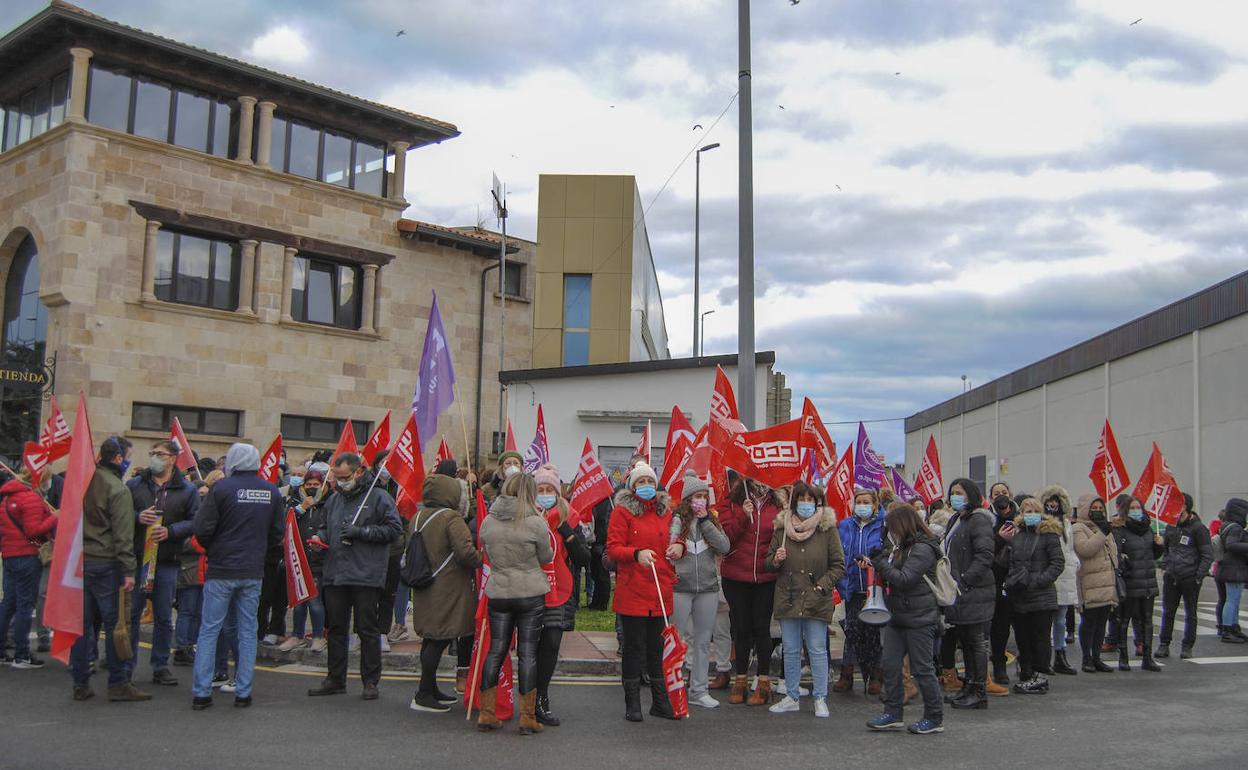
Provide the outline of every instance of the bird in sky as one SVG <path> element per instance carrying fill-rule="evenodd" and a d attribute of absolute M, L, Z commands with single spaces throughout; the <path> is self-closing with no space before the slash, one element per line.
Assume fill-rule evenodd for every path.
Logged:
<path fill-rule="evenodd" d="M 703 128 L 703 126 L 699 123 L 700 124 L 695 124 L 692 129 L 693 130 L 698 130 Z"/>
<path fill-rule="evenodd" d="M 396 32 L 395 37 L 400 37 L 406 35 L 406 33 L 405 29 L 400 29 L 400 30 Z"/>
<path fill-rule="evenodd" d="M 782 105 L 778 105 L 779 109 L 783 110 L 787 109 Z"/>
<path fill-rule="evenodd" d="M 1141 17 L 1130 23 L 1129 26 L 1133 26 L 1138 24 L 1139 23 L 1144 19 Z"/>
<path fill-rule="evenodd" d="M 801 0 L 789 0 L 791 6 L 795 6 L 799 4 Z"/>
<path fill-rule="evenodd" d="M 842 191 L 841 185 L 837 184 L 835 186 L 838 191 Z"/>

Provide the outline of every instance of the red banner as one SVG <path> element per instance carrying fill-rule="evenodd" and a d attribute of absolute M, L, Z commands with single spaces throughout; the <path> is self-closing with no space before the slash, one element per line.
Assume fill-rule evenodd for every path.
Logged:
<path fill-rule="evenodd" d="M 279 432 L 262 457 L 260 462 L 259 477 L 275 485 L 279 484 L 281 472 L 280 466 L 282 455 L 282 437 Z"/>
<path fill-rule="evenodd" d="M 837 449 L 826 429 L 814 404 L 809 398 L 805 398 L 803 403 L 802 422 L 802 432 L 803 444 L 814 453 L 816 475 L 823 476 L 837 463 Z"/>
<path fill-rule="evenodd" d="M 696 433 L 686 418 L 678 405 L 673 407 L 665 446 L 668 452 L 675 444 L 682 437 L 692 445 L 696 437 Z"/>
<path fill-rule="evenodd" d="M 399 488 L 405 492 L 407 497 L 418 502 L 421 498 L 425 474 L 421 458 L 418 453 L 419 441 L 414 411 L 399 434 L 393 449 L 387 456 L 384 464 Z"/>
<path fill-rule="evenodd" d="M 722 367 L 717 366 L 715 383 L 710 406 L 710 419 L 713 420 L 717 417 L 730 420 L 739 421 L 740 417 L 732 385 Z"/>
<path fill-rule="evenodd" d="M 361 457 L 366 465 L 372 466 L 378 454 L 390 446 L 390 426 L 391 412 L 388 411 L 360 452 Z"/>
<path fill-rule="evenodd" d="M 569 501 L 569 523 L 574 526 L 578 523 L 589 520 L 592 516 L 591 508 L 602 500 L 611 497 L 613 489 L 609 479 L 599 461 L 591 441 L 587 437 Z"/>
<path fill-rule="evenodd" d="M 42 623 L 53 630 L 51 655 L 68 665 L 70 649 L 83 632 L 83 500 L 95 471 L 95 450 L 90 428 L 85 397 L 80 395 L 62 495 L 57 536 L 50 568 L 47 593 Z"/>
<path fill-rule="evenodd" d="M 926 505 L 931 505 L 933 501 L 943 497 L 944 491 L 938 451 L 935 443 L 934 436 L 930 436 L 914 485 L 915 489 L 923 500 Z"/>
<path fill-rule="evenodd" d="M 507 423 L 504 447 L 504 451 L 518 451 L 518 447 L 510 419 L 508 418 Z"/>
<path fill-rule="evenodd" d="M 46 446 L 32 442 L 26 442 L 22 454 L 22 464 L 30 474 L 32 487 L 37 488 L 41 480 L 42 474 L 50 461 L 49 451 Z"/>
<path fill-rule="evenodd" d="M 688 647 L 680 638 L 675 625 L 669 624 L 662 629 L 663 647 L 663 658 L 662 662 L 666 689 L 675 716 L 679 719 L 687 718 L 689 714 L 688 703 L 688 693 L 683 676 L 683 669 Z"/>
<path fill-rule="evenodd" d="M 1114 497 L 1124 491 L 1129 486 L 1130 481 L 1125 463 L 1118 448 L 1114 434 L 1108 420 L 1104 424 L 1089 476 L 1098 495 L 1105 501 L 1112 501 Z"/>
<path fill-rule="evenodd" d="M 335 451 L 332 457 L 330 464 L 332 466 L 339 456 L 346 453 L 359 454 L 358 446 L 351 420 L 348 418 L 345 422 L 342 432 Z"/>
<path fill-rule="evenodd" d="M 836 466 L 827 486 L 827 495 L 828 503 L 836 513 L 838 521 L 848 518 L 852 513 L 854 492 L 853 485 L 854 473 L 853 444 L 846 449 Z"/>
<path fill-rule="evenodd" d="M 642 436 L 636 448 L 634 453 L 643 456 L 648 464 L 652 464 L 651 427 L 651 421 L 648 419 Z"/>
<path fill-rule="evenodd" d="M 40 435 L 39 444 L 46 448 L 49 462 L 53 462 L 67 455 L 70 451 L 71 431 L 57 403 L 55 396 L 51 396 L 49 406 L 50 410 L 48 420 Z"/>
<path fill-rule="evenodd" d="M 437 459 L 439 463 L 444 461 L 453 459 L 453 454 L 444 436 L 443 435 L 437 453 Z"/>
<path fill-rule="evenodd" d="M 485 655 L 491 644 L 490 625 L 488 621 L 488 601 L 485 591 L 492 572 L 487 555 L 477 575 L 478 603 L 474 620 L 476 628 L 469 673 L 468 686 L 465 690 L 463 704 L 470 713 L 477 701 L 484 669 Z M 509 721 L 514 715 L 513 671 L 510 653 L 504 659 L 497 683 L 495 714 L 500 721 Z M 484 506 L 484 495 L 478 491 L 479 523 L 488 515 Z M 479 533 L 476 547 L 481 548 Z"/>
<path fill-rule="evenodd" d="M 318 592 L 300 534 L 294 509 L 288 508 L 284 538 L 284 551 L 286 570 L 288 604 L 292 608 L 304 603 L 317 596 Z"/>
<path fill-rule="evenodd" d="M 736 432 L 733 426 L 723 420 L 713 418 L 711 422 L 710 441 L 713 450 L 721 453 L 724 466 L 734 469 L 746 476 L 774 488 L 791 484 L 800 479 L 802 471 L 803 421 L 799 419 L 754 431 Z"/>
<path fill-rule="evenodd" d="M 663 469 L 658 480 L 660 486 L 672 494 L 674 499 L 679 499 L 679 490 L 675 489 L 673 485 L 681 485 L 685 470 L 693 454 L 692 444 L 682 435 L 675 439 L 675 444 L 669 444 L 665 451 Z"/>
<path fill-rule="evenodd" d="M 1152 517 L 1169 525 L 1177 525 L 1179 515 L 1184 509 L 1185 501 L 1174 477 L 1157 445 L 1153 443 L 1150 458 L 1132 494 L 1142 502 L 1145 509 Z"/>
<path fill-rule="evenodd" d="M 174 416 L 171 432 L 171 441 L 178 447 L 178 453 L 175 462 L 176 467 L 185 472 L 197 466 L 197 463 L 189 442 L 181 425 L 179 418 Z"/>

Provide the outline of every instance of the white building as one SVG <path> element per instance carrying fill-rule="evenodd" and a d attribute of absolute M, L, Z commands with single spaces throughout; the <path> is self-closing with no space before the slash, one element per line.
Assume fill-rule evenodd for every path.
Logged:
<path fill-rule="evenodd" d="M 930 437 L 936 437 L 945 482 L 964 475 L 983 485 L 1003 479 L 1016 493 L 1037 491 L 1046 483 L 1061 483 L 1075 496 L 1094 490 L 1088 477 L 1104 420 L 1109 418 L 1134 486 L 1156 441 L 1183 491 L 1192 495 L 1206 522 L 1233 496 L 1248 497 L 1248 281 L 1248 271 L 909 417 L 906 421 L 906 467 L 916 472 Z"/>

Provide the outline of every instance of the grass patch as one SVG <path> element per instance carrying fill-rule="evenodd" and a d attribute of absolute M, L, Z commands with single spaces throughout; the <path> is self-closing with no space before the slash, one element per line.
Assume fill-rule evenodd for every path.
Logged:
<path fill-rule="evenodd" d="M 576 631 L 615 632 L 615 613 L 609 610 L 601 611 L 581 608 L 577 610 L 576 621 Z"/>

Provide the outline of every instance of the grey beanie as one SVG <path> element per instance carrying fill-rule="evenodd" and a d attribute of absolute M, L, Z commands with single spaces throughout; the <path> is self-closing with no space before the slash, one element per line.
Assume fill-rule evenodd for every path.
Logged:
<path fill-rule="evenodd" d="M 235 443 L 228 449 L 225 460 L 225 475 L 230 476 L 237 472 L 258 471 L 260 467 L 260 454 L 257 448 L 251 444 L 241 443 Z"/>
<path fill-rule="evenodd" d="M 701 492 L 708 492 L 709 488 L 708 484 L 692 472 L 687 472 L 684 478 L 684 485 L 682 489 L 682 501 L 690 498 L 694 495 Z"/>

